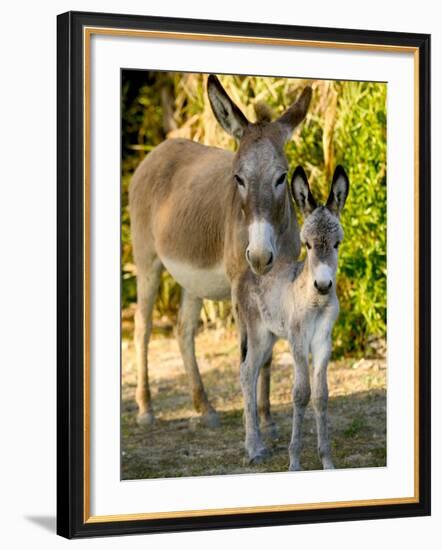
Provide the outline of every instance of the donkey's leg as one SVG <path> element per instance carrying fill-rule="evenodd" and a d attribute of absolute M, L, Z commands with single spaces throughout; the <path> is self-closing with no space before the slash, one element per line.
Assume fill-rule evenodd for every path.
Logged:
<path fill-rule="evenodd" d="M 257 399 L 257 385 L 259 373 L 264 364 L 268 361 L 273 345 L 273 341 L 272 336 L 267 332 L 261 329 L 260 334 L 251 335 L 249 330 L 247 334 L 247 354 L 240 367 L 240 378 L 244 401 L 244 408 L 245 430 L 246 434 L 245 441 L 245 447 L 249 457 L 250 463 L 256 463 L 261 461 L 268 456 L 269 453 L 262 440 L 259 428 L 258 420 Z"/>
<path fill-rule="evenodd" d="M 262 367 L 258 377 L 257 393 L 258 413 L 260 420 L 260 429 L 268 436 L 274 440 L 277 436 L 276 428 L 270 414 L 270 403 L 269 399 L 270 387 L 270 373 L 271 355 L 269 359 Z M 248 346 L 247 328 L 239 313 L 238 306 L 234 303 L 233 311 L 238 332 L 241 364 L 245 362 L 247 356 Z"/>
<path fill-rule="evenodd" d="M 160 281 L 160 277 L 162 269 L 162 265 L 159 258 L 155 257 L 149 262 L 137 263 L 137 307 L 135 315 L 135 327 L 134 334 L 137 374 L 136 400 L 139 409 L 137 419 L 138 425 L 150 425 L 154 420 L 154 415 L 152 407 L 148 376 L 147 355 L 148 344 L 152 328 L 152 313 Z"/>
<path fill-rule="evenodd" d="M 258 411 L 260 419 L 260 426 L 263 433 L 272 439 L 276 440 L 278 437 L 278 432 L 277 427 L 272 417 L 270 409 L 270 383 L 271 363 L 272 359 L 271 356 L 261 369 L 258 382 Z"/>
<path fill-rule="evenodd" d="M 191 388 L 193 403 L 196 411 L 201 413 L 203 422 L 211 427 L 215 427 L 219 425 L 219 416 L 211 405 L 207 397 L 200 374 L 195 354 L 195 335 L 198 325 L 202 304 L 202 300 L 189 294 L 185 289 L 182 289 L 182 296 L 178 319 L 177 337 L 184 365 L 189 378 Z"/>
<path fill-rule="evenodd" d="M 289 449 L 289 453 L 290 461 L 289 470 L 294 471 L 301 470 L 300 461 L 300 457 L 302 445 L 302 428 L 306 407 L 310 399 L 311 393 L 308 366 L 308 354 L 303 350 L 299 349 L 297 345 L 292 345 L 292 349 L 294 357 L 294 376 L 293 399 L 293 415 L 292 434 Z"/>
<path fill-rule="evenodd" d="M 324 469 L 333 469 L 334 465 L 331 455 L 331 450 L 328 425 L 328 397 L 327 368 L 331 352 L 331 343 L 329 333 L 327 334 L 320 332 L 317 337 L 312 340 L 313 377 L 312 400 L 315 413 L 317 430 L 318 446 L 318 453 Z"/>

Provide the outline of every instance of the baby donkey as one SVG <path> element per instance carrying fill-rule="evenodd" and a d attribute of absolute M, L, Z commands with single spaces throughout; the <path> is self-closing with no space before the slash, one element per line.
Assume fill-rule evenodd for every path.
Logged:
<path fill-rule="evenodd" d="M 339 246 L 343 239 L 343 232 L 339 219 L 349 191 L 349 181 L 344 169 L 339 165 L 334 172 L 330 193 L 325 206 L 318 206 L 311 192 L 305 172 L 300 166 L 294 172 L 291 183 L 291 190 L 296 203 L 305 218 L 301 233 L 301 241 L 306 247 L 306 259 L 293 263 L 289 255 L 280 254 L 271 272 L 259 279 L 250 270 L 243 282 L 237 309 L 241 328 L 242 356 L 240 375 L 243 394 L 246 437 L 245 446 L 251 462 L 258 462 L 267 456 L 268 452 L 262 440 L 258 424 L 257 405 L 257 382 L 260 369 L 269 361 L 275 341 L 279 338 L 288 339 L 294 360 L 293 421 L 291 441 L 289 446 L 290 470 L 300 470 L 301 433 L 305 410 L 311 396 L 316 418 L 319 457 L 325 470 L 334 468 L 329 440 L 327 404 L 328 400 L 327 369 L 332 347 L 331 332 L 339 310 L 339 305 L 336 293 L 336 276 Z M 309 355 L 310 351 L 312 355 L 313 370 L 311 390 L 309 371 Z"/>

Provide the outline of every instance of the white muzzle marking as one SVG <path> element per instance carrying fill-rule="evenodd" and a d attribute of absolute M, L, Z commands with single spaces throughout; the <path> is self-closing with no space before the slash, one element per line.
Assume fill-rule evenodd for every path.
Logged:
<path fill-rule="evenodd" d="M 252 222 L 248 228 L 249 242 L 246 253 L 246 257 L 250 265 L 255 272 L 262 274 L 270 269 L 275 257 L 275 239 L 273 226 L 268 222 L 264 220 L 261 220 Z"/>
<path fill-rule="evenodd" d="M 324 287 L 328 286 L 331 281 L 333 281 L 333 272 L 331 268 L 327 264 L 321 263 L 314 269 L 314 279 L 319 287 Z"/>

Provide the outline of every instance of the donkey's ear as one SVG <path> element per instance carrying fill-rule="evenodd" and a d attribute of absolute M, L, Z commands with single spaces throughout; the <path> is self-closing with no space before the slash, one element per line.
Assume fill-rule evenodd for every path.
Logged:
<path fill-rule="evenodd" d="M 274 122 L 279 125 L 282 131 L 283 138 L 286 142 L 290 139 L 294 130 L 305 117 L 309 107 L 312 95 L 312 88 L 307 85 L 295 103 Z"/>
<path fill-rule="evenodd" d="M 306 174 L 302 167 L 298 166 L 294 171 L 291 182 L 291 193 L 297 205 L 304 216 L 307 216 L 313 212 L 317 206 L 317 204 L 311 192 Z"/>
<path fill-rule="evenodd" d="M 208 78 L 207 85 L 207 90 L 210 103 L 214 114 L 216 118 L 225 131 L 234 137 L 239 140 L 243 135 L 244 131 L 248 125 L 248 120 L 241 111 L 229 97 L 216 76 L 211 74 Z"/>
<path fill-rule="evenodd" d="M 339 217 L 347 198 L 349 190 L 349 180 L 344 168 L 340 165 L 338 165 L 335 170 L 333 177 L 330 194 L 329 195 L 326 206 L 333 214 Z"/>

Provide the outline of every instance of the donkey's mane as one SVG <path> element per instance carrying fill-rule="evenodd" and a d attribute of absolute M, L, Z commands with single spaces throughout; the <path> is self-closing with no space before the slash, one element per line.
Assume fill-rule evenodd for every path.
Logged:
<path fill-rule="evenodd" d="M 265 102 L 259 101 L 254 106 L 255 113 L 256 117 L 256 123 L 260 124 L 265 123 L 270 123 L 272 120 L 272 110 Z"/>

